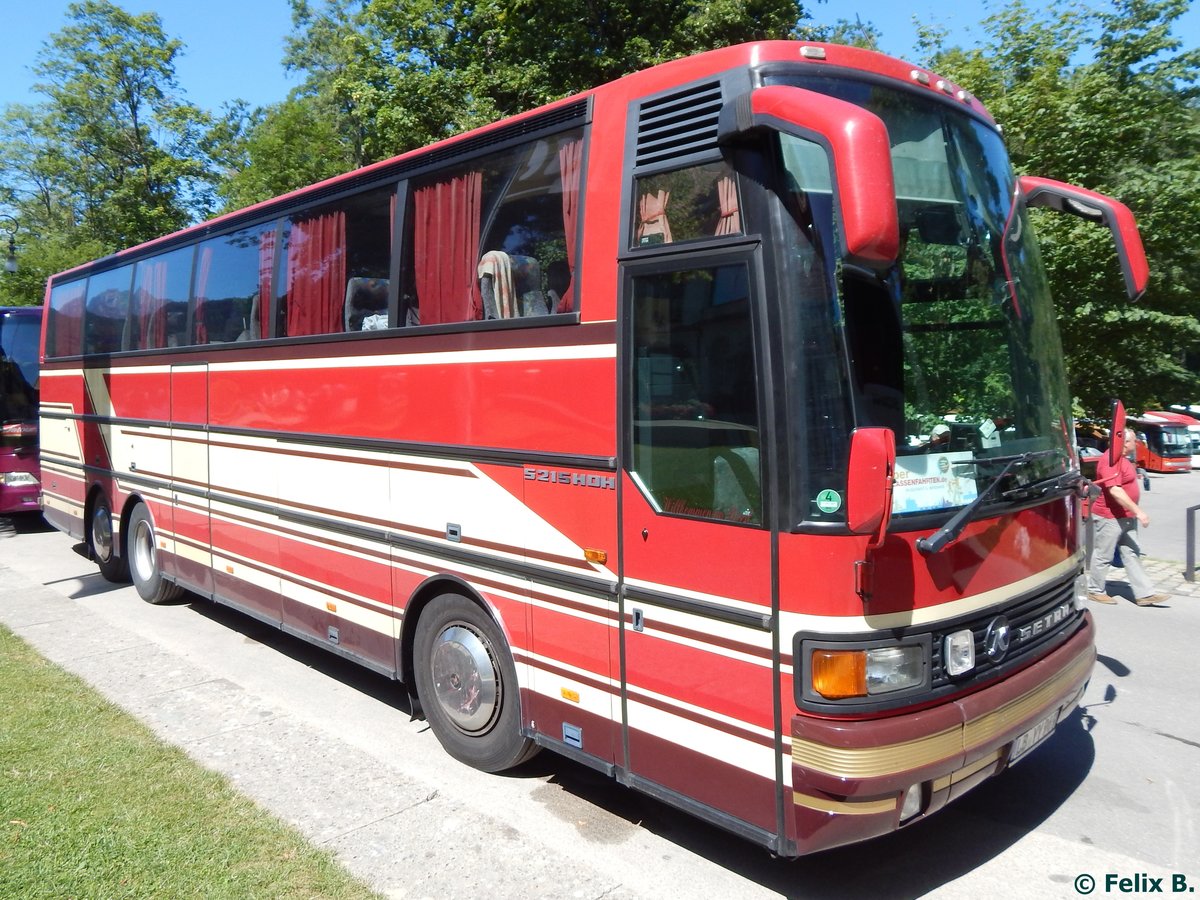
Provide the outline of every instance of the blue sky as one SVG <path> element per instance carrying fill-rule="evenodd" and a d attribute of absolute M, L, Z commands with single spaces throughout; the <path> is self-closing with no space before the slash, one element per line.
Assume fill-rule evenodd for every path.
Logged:
<path fill-rule="evenodd" d="M 177 64 L 178 81 L 187 99 L 204 108 L 216 111 L 226 102 L 239 98 L 260 106 L 282 99 L 297 82 L 285 76 L 281 63 L 284 39 L 291 27 L 289 4 L 284 0 L 127 0 L 119 4 L 134 14 L 154 10 L 160 15 L 167 33 L 183 41 L 186 53 Z M 952 43 L 971 44 L 983 37 L 977 21 L 1002 4 L 1001 0 L 903 0 L 831 0 L 825 3 L 807 3 L 817 22 L 830 23 L 838 19 L 859 17 L 881 29 L 883 50 L 903 58 L 910 56 L 915 33 L 912 17 L 950 29 Z M 14 102 L 28 103 L 36 99 L 28 90 L 35 80 L 30 69 L 45 39 L 65 25 L 68 0 L 0 0 L 0 108 Z M 1193 7 L 1186 15 L 1179 35 L 1191 49 L 1200 46 L 1200 8 Z M 1044 0 L 1026 0 L 1031 7 L 1058 5 Z M 1106 7 L 1106 0 L 1087 0 L 1092 5 Z"/>

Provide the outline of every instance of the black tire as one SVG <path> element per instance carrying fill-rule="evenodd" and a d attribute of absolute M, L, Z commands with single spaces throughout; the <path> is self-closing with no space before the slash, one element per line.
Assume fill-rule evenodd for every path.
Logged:
<path fill-rule="evenodd" d="M 131 580 L 142 599 L 152 604 L 168 603 L 178 599 L 184 591 L 179 586 L 163 578 L 158 556 L 154 524 L 148 508 L 144 503 L 139 503 L 132 512 L 126 538 L 127 558 Z"/>
<path fill-rule="evenodd" d="M 519 697 L 515 668 L 504 639 L 497 625 L 478 605 L 459 595 L 448 594 L 437 597 L 421 614 L 415 634 L 414 664 L 416 688 L 423 712 L 437 738 L 451 756 L 484 772 L 499 772 L 513 767 L 532 757 L 540 748 L 531 740 L 522 736 Z"/>
<path fill-rule="evenodd" d="M 101 574 L 106 580 L 116 583 L 126 583 L 130 579 L 126 557 L 119 554 L 114 533 L 111 508 L 105 495 L 101 492 L 96 495 L 88 525 L 88 547 L 93 560 L 97 563 Z"/>

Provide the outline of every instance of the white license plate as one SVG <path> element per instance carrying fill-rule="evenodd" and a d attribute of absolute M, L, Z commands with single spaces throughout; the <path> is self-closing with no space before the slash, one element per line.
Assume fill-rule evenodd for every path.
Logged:
<path fill-rule="evenodd" d="M 1055 710 L 1040 720 L 1030 729 L 1021 735 L 1013 742 L 1009 757 L 1009 765 L 1015 763 L 1048 738 L 1054 731 L 1059 713 Z"/>

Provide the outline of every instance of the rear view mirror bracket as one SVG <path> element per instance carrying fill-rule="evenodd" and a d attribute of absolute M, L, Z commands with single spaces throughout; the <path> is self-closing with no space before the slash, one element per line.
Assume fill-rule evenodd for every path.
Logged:
<path fill-rule="evenodd" d="M 893 266 L 899 254 L 899 226 L 889 136 L 883 121 L 868 110 L 837 98 L 795 87 L 777 85 L 762 87 L 736 97 L 723 108 L 719 122 L 719 139 L 725 145 L 767 129 L 813 141 L 824 147 L 832 158 L 834 199 L 840 215 L 840 236 L 843 261 L 874 270 Z"/>

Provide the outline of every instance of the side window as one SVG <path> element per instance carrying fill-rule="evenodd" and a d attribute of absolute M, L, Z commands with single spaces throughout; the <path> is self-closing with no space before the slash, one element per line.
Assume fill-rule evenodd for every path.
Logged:
<path fill-rule="evenodd" d="M 583 142 L 581 132 L 575 131 L 530 143 L 414 182 L 406 231 L 405 265 L 401 290 L 406 324 L 438 324 L 473 320 L 529 318 L 573 310 Z"/>
<path fill-rule="evenodd" d="M 762 523 L 762 502 L 758 405 L 750 313 L 749 270 L 743 263 L 634 277 L 632 293 L 633 345 L 632 361 L 633 475 L 661 513 L 754 524 Z"/>
<path fill-rule="evenodd" d="M 115 270 L 92 276 L 88 283 L 88 291 L 84 321 L 84 353 L 99 354 L 117 352 L 123 349 L 130 302 L 132 267 L 124 266 Z"/>
<path fill-rule="evenodd" d="M 635 193 L 637 207 L 634 212 L 632 243 L 635 247 L 739 234 L 743 232 L 736 178 L 731 167 L 726 162 L 716 162 L 637 178 Z"/>
<path fill-rule="evenodd" d="M 130 349 L 159 349 L 179 346 L 187 342 L 187 308 L 195 247 L 184 247 L 156 257 L 140 261 L 135 268 L 130 328 L 131 334 Z"/>
<path fill-rule="evenodd" d="M 280 334 L 294 336 L 388 328 L 388 294 L 395 201 L 395 190 L 390 187 L 373 190 L 294 215 L 285 222 L 283 240 L 284 265 L 280 267 L 284 291 L 280 307 Z"/>
<path fill-rule="evenodd" d="M 82 354 L 83 334 L 82 323 L 87 284 L 86 279 L 72 283 L 55 285 L 51 290 L 46 347 L 46 357 L 63 357 Z"/>
<path fill-rule="evenodd" d="M 269 303 L 275 226 L 271 224 L 246 229 L 201 243 L 197 250 L 192 294 L 194 307 L 193 341 L 198 344 L 223 343 L 256 339 L 263 336 Z"/>

